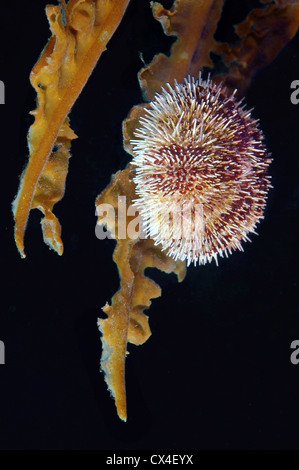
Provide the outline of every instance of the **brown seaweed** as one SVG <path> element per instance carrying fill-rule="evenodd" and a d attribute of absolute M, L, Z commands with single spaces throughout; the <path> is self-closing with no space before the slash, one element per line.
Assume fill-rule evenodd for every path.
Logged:
<path fill-rule="evenodd" d="M 130 0 L 70 0 L 67 5 L 63 1 L 60 6 L 47 5 L 46 10 L 52 36 L 32 70 L 30 80 L 37 94 L 38 108 L 31 113 L 36 117 L 28 132 L 28 145 L 30 153 L 28 164 L 21 178 L 19 190 L 14 203 L 15 233 L 15 241 L 21 256 L 25 258 L 24 245 L 24 235 L 31 208 L 39 208 L 43 213 L 42 228 L 45 242 L 60 255 L 64 252 L 60 234 L 61 230 L 60 223 L 52 211 L 54 204 L 63 197 L 68 164 L 70 144 L 71 140 L 76 137 L 69 127 L 67 116 L 81 91 L 99 58 L 118 25 Z M 54 146 L 58 147 L 58 151 L 52 151 Z"/>
<path fill-rule="evenodd" d="M 238 96 L 243 96 L 255 71 L 272 61 L 279 51 L 297 32 L 299 21 L 299 2 L 282 1 L 278 0 L 261 8 L 254 9 L 235 29 L 240 39 L 235 46 L 215 41 L 214 36 L 223 6 L 223 0 L 176 0 L 169 11 L 156 2 L 152 2 L 153 15 L 162 25 L 165 34 L 178 37 L 171 49 L 169 57 L 164 54 L 157 54 L 151 63 L 141 70 L 138 75 L 141 88 L 148 101 L 167 83 L 173 84 L 175 79 L 179 82 L 189 75 L 197 77 L 204 67 L 213 68 L 210 53 L 215 52 L 222 55 L 227 68 L 227 72 L 215 78 L 216 83 L 222 81 L 229 90 L 237 89 Z M 111 307 L 107 303 L 103 310 L 109 317 L 99 321 L 103 345 L 102 366 L 108 386 L 115 400 L 118 413 L 121 419 L 126 419 L 125 372 L 126 345 L 128 341 L 141 345 L 149 336 L 148 318 L 143 314 L 136 319 L 134 309 L 136 296 L 146 299 L 139 305 L 139 314 L 150 305 L 149 299 L 160 295 L 159 286 L 139 281 L 144 279 L 143 272 L 146 267 L 153 266 L 153 261 L 164 259 L 162 264 L 154 264 L 160 269 L 177 272 L 178 267 L 150 240 L 118 240 L 116 234 L 117 244 L 114 254 L 114 260 L 117 265 L 121 280 L 120 290 L 113 296 Z M 130 167 L 119 172 L 97 199 L 96 204 L 111 203 L 111 195 L 121 194 L 131 201 L 136 198 L 134 183 L 130 179 Z M 133 156 L 131 142 L 140 119 L 144 114 L 148 103 L 144 103 L 133 107 L 123 125 L 124 149 Z M 131 340 L 132 323 L 141 335 L 141 340 L 136 342 Z M 142 260 L 141 271 L 135 270 L 136 250 L 138 250 L 138 259 Z M 185 272 L 183 266 L 179 264 L 179 280 L 183 279 Z M 148 247 L 153 255 L 148 259 Z M 116 207 L 115 199 L 112 206 Z"/>

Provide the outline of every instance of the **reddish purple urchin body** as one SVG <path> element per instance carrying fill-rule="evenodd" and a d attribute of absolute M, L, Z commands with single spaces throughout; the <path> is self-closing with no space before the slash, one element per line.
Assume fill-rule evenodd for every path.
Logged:
<path fill-rule="evenodd" d="M 255 233 L 256 225 L 262 217 L 270 184 L 267 172 L 271 160 L 263 144 L 263 136 L 257 124 L 241 103 L 236 101 L 234 94 L 227 96 L 226 90 L 210 81 L 196 80 L 190 77 L 182 84 L 175 84 L 174 89 L 170 86 L 155 97 L 136 131 L 133 143 L 135 174 L 136 193 L 138 197 L 135 202 L 143 219 L 147 236 L 152 238 L 174 259 L 187 260 L 188 266 L 191 262 L 203 264 L 231 252 L 236 249 L 242 250 L 241 242 L 247 240 L 250 232 Z"/>

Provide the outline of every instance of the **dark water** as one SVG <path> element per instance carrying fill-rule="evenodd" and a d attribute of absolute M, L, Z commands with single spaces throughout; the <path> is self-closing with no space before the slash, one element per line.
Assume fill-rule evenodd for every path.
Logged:
<path fill-rule="evenodd" d="M 142 64 L 137 53 L 141 51 L 147 63 L 158 50 L 167 51 L 173 39 L 164 36 L 159 25 L 152 18 L 147 1 L 133 0 L 125 17 L 71 113 L 71 126 L 80 137 L 73 144 L 65 197 L 54 209 L 63 227 L 64 255 L 60 258 L 43 244 L 40 227 L 40 213 L 32 211 L 25 241 L 27 260 L 20 259 L 13 241 L 13 223 L 10 206 L 18 187 L 18 177 L 25 163 L 27 129 L 33 119 L 27 114 L 34 106 L 35 95 L 28 82 L 29 72 L 49 34 L 43 7 L 48 2 L 19 2 L 17 13 L 10 7 L 1 5 L 0 79 L 5 83 L 5 105 L 1 106 L 2 210 L 0 339 L 5 343 L 6 365 L 0 365 L 0 449 L 31 449 L 272 449 L 299 448 L 298 418 L 299 366 L 290 362 L 292 340 L 299 340 L 298 277 L 299 142 L 298 137 L 299 105 L 290 104 L 290 83 L 299 78 L 299 35 L 294 38 L 271 64 L 256 75 L 246 97 L 249 106 L 254 108 L 274 160 L 270 169 L 274 188 L 270 193 L 265 218 L 251 244 L 246 244 L 244 253 L 238 252 L 216 264 L 189 269 L 183 284 L 177 284 L 175 276 L 151 270 L 150 275 L 162 286 L 163 296 L 154 301 L 148 313 L 153 335 L 146 344 L 138 348 L 131 345 L 127 365 L 128 423 L 119 422 L 99 368 L 101 345 L 97 324 L 100 309 L 118 288 L 117 270 L 112 261 L 113 241 L 100 241 L 94 236 L 95 221 L 94 201 L 97 194 L 109 183 L 111 174 L 126 166 L 130 158 L 122 149 L 121 123 L 132 106 L 142 101 L 136 75 Z M 231 21 L 240 21 L 246 13 L 237 13 L 230 1 L 228 9 L 217 35 L 234 41 Z"/>

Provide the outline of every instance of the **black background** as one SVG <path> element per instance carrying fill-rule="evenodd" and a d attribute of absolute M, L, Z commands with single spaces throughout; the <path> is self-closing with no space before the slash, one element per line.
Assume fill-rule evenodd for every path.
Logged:
<path fill-rule="evenodd" d="M 39 211 L 32 211 L 25 238 L 26 260 L 21 260 L 14 244 L 11 203 L 18 189 L 18 178 L 26 162 L 26 133 L 33 119 L 28 113 L 34 106 L 35 94 L 29 83 L 29 73 L 49 35 L 44 9 L 47 2 L 26 1 L 0 4 L 0 78 L 5 83 L 6 103 L 0 107 L 1 127 L 1 269 L 0 338 L 6 346 L 6 364 L 0 366 L 0 449 L 7 449 L 299 449 L 299 367 L 290 362 L 290 343 L 299 338 L 298 282 L 298 158 L 299 142 L 298 123 L 299 107 L 290 103 L 290 83 L 299 77 L 299 34 L 294 38 L 271 64 L 256 74 L 246 97 L 247 105 L 255 108 L 254 116 L 260 119 L 267 146 L 274 159 L 270 169 L 274 188 L 270 193 L 265 218 L 251 244 L 246 244 L 244 253 L 236 252 L 228 259 L 220 260 L 220 266 L 190 267 L 183 283 L 178 285 L 175 275 L 167 275 L 154 270 L 147 272 L 162 286 L 162 297 L 154 301 L 148 313 L 153 335 L 142 347 L 129 346 L 130 354 L 127 360 L 128 423 L 119 421 L 99 368 L 101 345 L 96 319 L 103 314 L 100 309 L 119 287 L 117 269 L 112 260 L 114 241 L 99 241 L 95 236 L 95 197 L 109 183 L 111 174 L 125 167 L 131 157 L 122 150 L 121 123 L 133 105 L 143 101 L 137 79 L 137 71 L 141 68 L 140 51 L 147 63 L 159 51 L 167 51 L 173 40 L 164 36 L 161 27 L 152 17 L 148 0 L 132 0 L 123 20 L 71 112 L 71 125 L 79 137 L 73 144 L 65 197 L 54 209 L 63 227 L 64 255 L 60 257 L 46 247 L 42 240 Z M 217 38 L 234 40 L 232 25 L 245 17 L 249 7 L 259 2 L 240 2 L 228 0 Z"/>

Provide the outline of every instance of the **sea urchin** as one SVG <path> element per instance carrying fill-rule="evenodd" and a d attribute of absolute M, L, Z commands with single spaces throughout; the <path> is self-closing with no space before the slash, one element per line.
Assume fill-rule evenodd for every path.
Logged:
<path fill-rule="evenodd" d="M 250 232 L 255 233 L 256 225 L 262 217 L 270 184 L 267 172 L 271 160 L 263 144 L 263 136 L 256 121 L 242 103 L 236 100 L 235 93 L 228 95 L 225 88 L 212 82 L 188 77 L 182 84 L 175 83 L 174 89 L 168 83 L 168 90 L 163 89 L 150 104 L 135 133 L 135 138 L 132 142 L 134 155 L 133 162 L 137 198 L 135 202 L 143 221 L 146 235 L 152 238 L 174 259 L 187 260 L 188 266 L 191 262 L 204 264 L 238 249 L 242 250 L 241 242 L 247 240 Z"/>

